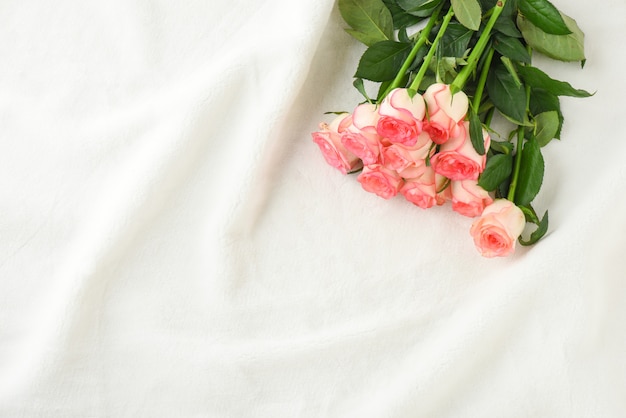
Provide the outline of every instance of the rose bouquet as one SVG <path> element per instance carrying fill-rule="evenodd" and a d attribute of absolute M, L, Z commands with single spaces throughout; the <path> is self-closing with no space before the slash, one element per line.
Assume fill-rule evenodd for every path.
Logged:
<path fill-rule="evenodd" d="M 365 98 L 352 112 L 337 112 L 331 123 L 320 123 L 320 130 L 311 134 L 327 162 L 345 174 L 359 172 L 357 179 L 365 190 L 386 199 L 401 194 L 410 202 L 424 209 L 450 202 L 453 211 L 475 219 L 469 230 L 480 253 L 487 258 L 512 254 L 517 240 L 523 245 L 532 245 L 544 236 L 548 228 L 548 211 L 540 218 L 531 204 L 541 187 L 545 170 L 541 148 L 560 135 L 564 121 L 559 96 L 587 97 L 590 93 L 553 78 L 531 64 L 535 52 L 557 60 L 585 62 L 583 34 L 574 20 L 561 12 L 547 0 L 338 0 L 341 16 L 350 27 L 345 31 L 367 46 L 358 64 L 354 85 Z M 492 125 L 495 117 L 511 129 L 509 133 L 496 133 Z M 527 223 L 537 226 L 528 238 L 521 237 Z M 378 84 L 376 95 L 368 94 L 366 87 Z"/>

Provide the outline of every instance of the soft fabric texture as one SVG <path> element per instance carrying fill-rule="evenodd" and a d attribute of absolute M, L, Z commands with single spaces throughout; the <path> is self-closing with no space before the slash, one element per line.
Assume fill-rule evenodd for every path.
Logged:
<path fill-rule="evenodd" d="M 622 28 L 626 22 L 626 3 L 620 0 L 598 3 L 553 1 L 586 32 L 587 65 L 553 63 L 537 54 L 534 61 L 551 75 L 597 93 L 589 99 L 562 99 L 566 122 L 561 138 L 545 147 L 546 177 L 535 206 L 539 212 L 550 209 L 550 233 L 538 244 L 504 259 L 487 259 L 478 255 L 469 232 L 472 219 L 453 213 L 449 204 L 424 211 L 399 196 L 387 201 L 364 191 L 354 175 L 345 176 L 327 164 L 309 134 L 333 118 L 325 111 L 351 111 L 361 99 L 350 83 L 363 47 L 348 36 L 333 0 L 89 1 L 51 1 L 2 1 L 0 5 L 0 417 L 443 417 L 619 417 L 626 411 L 626 303 L 626 196 L 626 144 L 622 127 L 625 90 Z"/>

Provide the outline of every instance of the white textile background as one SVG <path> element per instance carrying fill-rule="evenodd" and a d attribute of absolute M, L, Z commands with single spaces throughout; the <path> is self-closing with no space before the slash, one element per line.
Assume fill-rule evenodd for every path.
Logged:
<path fill-rule="evenodd" d="M 599 3 L 554 1 L 586 31 L 587 66 L 536 59 L 549 74 L 596 93 L 591 99 L 562 99 L 566 122 L 561 141 L 545 147 L 546 179 L 535 207 L 550 210 L 551 231 L 544 241 L 507 259 L 483 259 L 476 253 L 468 232 L 471 221 L 445 207 L 423 211 L 400 198 L 387 202 L 363 191 L 353 176 L 344 176 L 326 164 L 309 136 L 328 110 L 350 110 L 360 98 L 350 82 L 363 48 L 346 34 L 333 0 L 89 1 L 0 1 L 0 417 L 626 417 L 626 258 L 626 163 L 626 143 L 623 128 L 625 2 L 616 0 Z"/>

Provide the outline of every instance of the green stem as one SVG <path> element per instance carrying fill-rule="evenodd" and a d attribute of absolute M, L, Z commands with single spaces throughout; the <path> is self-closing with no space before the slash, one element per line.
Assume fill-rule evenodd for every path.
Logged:
<path fill-rule="evenodd" d="M 417 91 L 432 59 L 435 53 L 439 41 L 444 34 L 450 21 L 452 18 L 454 13 L 452 8 L 450 8 L 447 13 L 437 34 L 430 48 L 428 53 L 423 62 L 418 73 L 413 81 L 409 87 L 409 89 Z"/>
<path fill-rule="evenodd" d="M 476 91 L 473 100 L 473 106 L 474 110 L 478 113 L 478 111 L 484 90 L 488 74 L 494 53 L 494 49 L 490 48 L 484 63 L 480 76 Z"/>
<path fill-rule="evenodd" d="M 506 3 L 506 0 L 498 0 L 486 25 L 484 30 L 469 56 L 467 60 L 467 64 L 456 77 L 451 86 L 452 92 L 461 91 L 467 80 L 474 70 L 489 40 L 492 28 L 500 15 Z"/>
<path fill-rule="evenodd" d="M 519 126 L 517 130 L 517 136 L 518 134 L 515 159 L 513 171 L 513 176 L 509 188 L 507 199 L 511 201 L 514 201 L 517 184 L 521 165 L 522 157 L 522 151 L 524 136 L 524 126 Z M 526 114 L 528 115 L 530 112 L 530 86 L 526 84 L 525 88 L 526 100 Z M 532 50 L 530 46 L 527 46 L 527 51 L 531 54 Z"/>
<path fill-rule="evenodd" d="M 416 42 L 395 78 L 388 88 L 385 91 L 384 97 L 391 91 L 401 85 L 402 80 L 415 58 L 420 48 L 425 44 L 432 29 L 439 17 L 440 12 L 443 6 L 443 3 L 436 8 L 425 27 L 421 32 Z"/>
<path fill-rule="evenodd" d="M 509 187 L 509 191 L 507 196 L 507 200 L 514 201 L 517 184 L 521 165 L 522 150 L 524 137 L 524 126 L 519 126 L 517 130 L 517 144 L 515 160 L 514 165 L 513 176 Z"/>

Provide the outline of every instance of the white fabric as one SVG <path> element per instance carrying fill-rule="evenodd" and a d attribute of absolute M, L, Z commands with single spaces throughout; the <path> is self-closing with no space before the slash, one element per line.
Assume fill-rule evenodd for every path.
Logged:
<path fill-rule="evenodd" d="M 562 99 L 566 121 L 562 141 L 545 147 L 546 178 L 535 207 L 550 210 L 551 233 L 537 245 L 506 259 L 483 259 L 477 253 L 468 232 L 471 220 L 453 213 L 449 206 L 423 211 L 400 198 L 387 202 L 363 191 L 353 176 L 344 176 L 326 164 L 309 135 L 330 110 L 351 110 L 360 98 L 350 83 L 363 47 L 347 35 L 333 0 L 56 1 L 4 1 L 0 8 L 0 417 L 618 417 L 626 411 L 626 304 L 626 234 L 626 172 L 623 124 L 625 2 L 616 0 L 598 3 L 554 1 L 564 12 L 576 18 L 586 35 L 587 65 L 558 64 L 536 57 L 539 66 L 578 87 L 598 92 L 592 99 Z"/>

